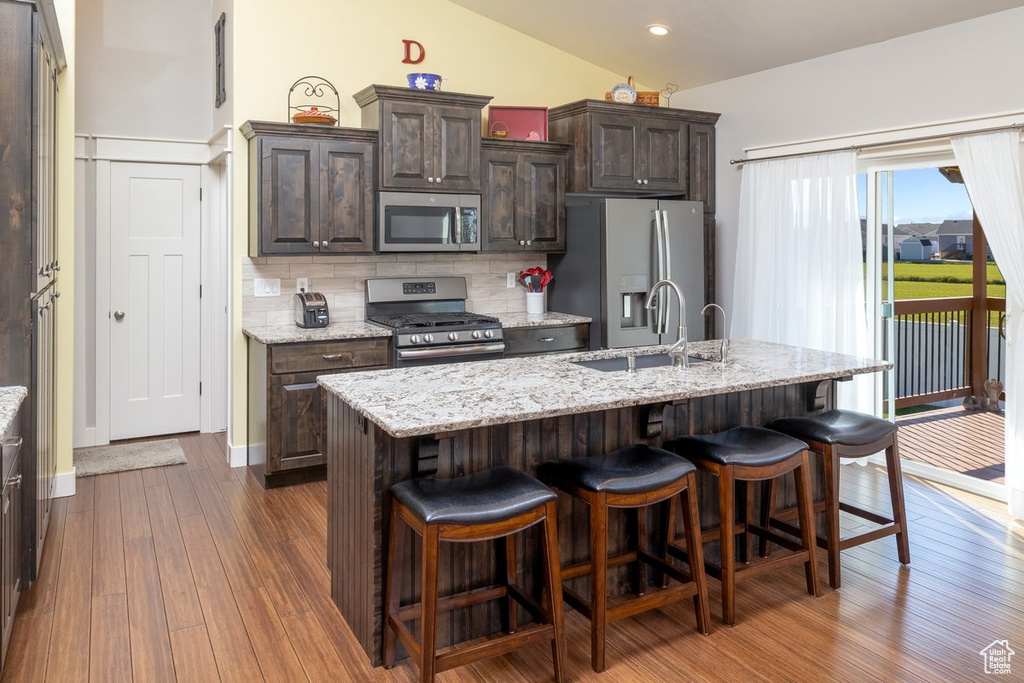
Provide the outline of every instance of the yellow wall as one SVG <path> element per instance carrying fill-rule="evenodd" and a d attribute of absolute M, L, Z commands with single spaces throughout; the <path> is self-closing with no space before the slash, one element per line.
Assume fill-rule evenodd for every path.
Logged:
<path fill-rule="evenodd" d="M 55 444 L 58 474 L 71 472 L 73 466 L 72 451 L 74 352 L 74 312 L 75 182 L 74 162 L 75 88 L 75 0 L 55 0 L 54 2 L 68 67 L 58 78 L 59 97 L 58 108 L 57 219 L 57 257 L 61 267 L 57 284 L 61 295 L 57 309 L 55 361 L 56 365 L 57 388 L 55 412 L 56 431 Z"/>
<path fill-rule="evenodd" d="M 246 0 L 234 3 L 234 81 L 233 106 L 236 128 L 249 119 L 286 120 L 287 94 L 292 83 L 304 75 L 319 75 L 331 81 L 341 94 L 341 125 L 360 126 L 360 111 L 351 96 L 370 84 L 405 85 L 408 72 L 433 72 L 448 78 L 445 90 L 494 96 L 491 104 L 553 106 L 588 97 L 597 98 L 625 77 L 595 66 L 444 0 L 400 0 L 349 2 L 314 0 L 300 5 L 271 0 Z M 246 403 L 245 341 L 241 331 L 241 260 L 247 254 L 248 196 L 246 141 L 236 133 L 234 167 L 234 311 L 232 341 L 234 353 L 231 444 L 245 445 Z M 416 40 L 426 48 L 426 59 L 418 65 L 402 64 L 402 39 Z"/>

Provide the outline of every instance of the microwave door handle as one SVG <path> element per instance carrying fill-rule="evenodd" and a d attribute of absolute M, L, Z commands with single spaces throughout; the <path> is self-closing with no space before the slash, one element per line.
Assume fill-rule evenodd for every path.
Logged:
<path fill-rule="evenodd" d="M 455 244 L 462 244 L 462 232 L 463 228 L 462 215 L 462 211 L 461 207 L 456 207 L 455 236 Z"/>

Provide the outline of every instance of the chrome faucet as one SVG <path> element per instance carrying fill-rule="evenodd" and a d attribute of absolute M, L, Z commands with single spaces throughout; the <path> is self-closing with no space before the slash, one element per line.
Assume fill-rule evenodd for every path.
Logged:
<path fill-rule="evenodd" d="M 722 313 L 723 319 L 723 323 L 721 353 L 721 363 L 725 365 L 727 359 L 729 344 L 726 325 L 727 325 L 726 315 L 724 310 L 720 305 L 713 303 L 705 305 L 701 312 L 702 316 L 706 314 L 709 308 L 716 308 Z"/>
<path fill-rule="evenodd" d="M 686 313 L 685 299 L 678 285 L 669 279 L 664 279 L 657 282 L 651 289 L 646 298 L 644 305 L 646 309 L 653 310 L 655 306 L 654 298 L 660 288 L 668 287 L 675 291 L 679 304 L 678 318 L 679 322 L 677 341 L 668 349 L 668 354 L 673 360 L 673 367 L 689 368 L 687 349 Z"/>

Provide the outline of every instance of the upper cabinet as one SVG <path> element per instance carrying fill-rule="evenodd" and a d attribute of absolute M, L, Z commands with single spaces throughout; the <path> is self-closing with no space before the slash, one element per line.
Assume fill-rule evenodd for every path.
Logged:
<path fill-rule="evenodd" d="M 249 141 L 250 190 L 250 255 L 370 253 L 373 249 L 376 132 L 359 129 L 344 129 L 311 125 L 251 121 L 243 125 L 242 132 Z"/>
<path fill-rule="evenodd" d="M 480 144 L 481 140 L 481 110 L 492 99 L 486 96 L 414 90 L 402 87 L 371 85 L 353 96 L 362 110 L 362 127 L 379 129 L 380 155 L 379 190 L 418 190 L 438 192 L 479 192 L 481 188 Z"/>
<path fill-rule="evenodd" d="M 570 143 L 576 152 L 569 173 L 569 190 L 576 192 L 605 192 L 672 195 L 705 202 L 705 212 L 713 212 L 713 176 L 714 126 L 719 114 L 677 109 L 612 103 L 595 100 L 584 100 L 551 109 L 548 114 L 551 139 Z"/>
<path fill-rule="evenodd" d="M 555 143 L 484 140 L 481 158 L 483 170 L 481 245 L 483 251 L 565 251 L 565 198 L 566 176 L 570 149 L 568 145 Z"/>

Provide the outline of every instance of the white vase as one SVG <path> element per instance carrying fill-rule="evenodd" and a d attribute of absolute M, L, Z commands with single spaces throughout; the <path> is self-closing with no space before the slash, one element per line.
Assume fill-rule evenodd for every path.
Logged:
<path fill-rule="evenodd" d="M 538 317 L 542 316 L 544 312 L 544 292 L 526 292 L 526 309 L 527 315 L 533 317 L 533 316 Z"/>

